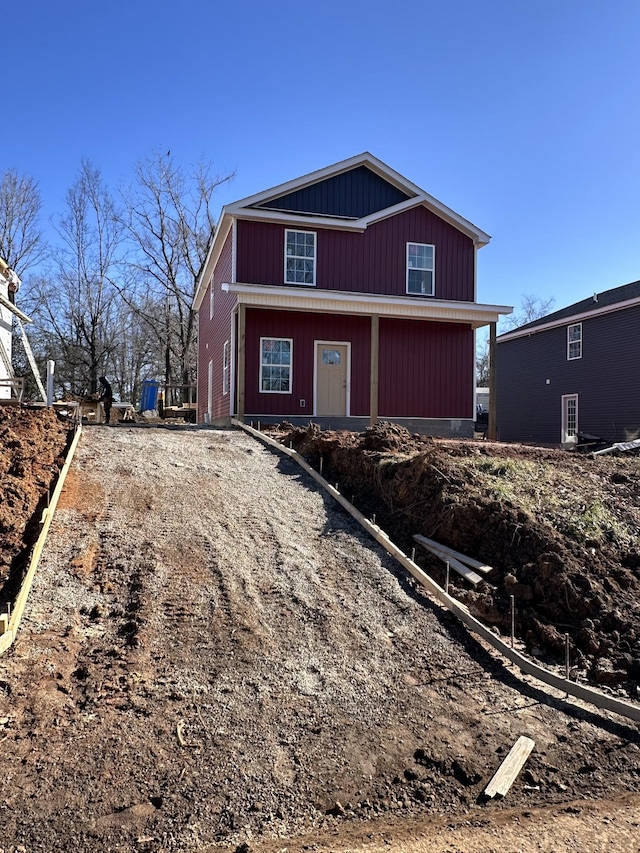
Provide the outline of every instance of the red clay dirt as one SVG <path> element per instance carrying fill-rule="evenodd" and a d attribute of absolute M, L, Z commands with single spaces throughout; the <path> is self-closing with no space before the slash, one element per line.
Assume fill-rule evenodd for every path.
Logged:
<path fill-rule="evenodd" d="M 322 431 L 314 424 L 303 430 L 284 424 L 272 434 L 319 468 L 322 457 L 323 473 L 369 517 L 375 514 L 376 521 L 407 554 L 412 552 L 414 534 L 422 534 L 486 563 L 495 569 L 475 590 L 452 572 L 453 595 L 465 602 L 473 614 L 505 636 L 511 631 L 511 599 L 514 595 L 517 616 L 516 635 L 543 664 L 565 666 L 565 634 L 569 634 L 572 675 L 626 697 L 638 698 L 640 665 L 640 458 L 633 454 L 590 456 L 558 449 L 480 441 L 456 441 L 412 435 L 403 427 L 382 423 L 362 434 Z M 419 561 L 437 581 L 444 583 L 444 563 L 420 549 Z"/>

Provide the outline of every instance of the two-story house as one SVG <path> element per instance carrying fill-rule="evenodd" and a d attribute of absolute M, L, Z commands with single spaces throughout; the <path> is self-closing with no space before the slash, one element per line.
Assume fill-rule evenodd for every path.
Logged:
<path fill-rule="evenodd" d="M 312 420 L 324 427 L 360 430 L 382 418 L 428 435 L 472 436 L 475 413 L 475 328 L 494 323 L 511 308 L 476 303 L 476 252 L 490 241 L 488 235 L 367 152 L 224 207 L 199 278 L 193 306 L 198 312 L 198 421 L 227 424 L 233 416 L 241 421 L 288 422 L 304 425 Z"/>
<path fill-rule="evenodd" d="M 640 281 L 599 293 L 499 336 L 496 341 L 497 429 L 500 441 L 521 441 L 570 447 L 578 442 L 578 432 L 610 442 L 624 442 L 640 438 L 640 396 L 637 392 L 636 378 L 640 369 L 640 353 L 637 346 L 637 338 L 640 327 Z"/>

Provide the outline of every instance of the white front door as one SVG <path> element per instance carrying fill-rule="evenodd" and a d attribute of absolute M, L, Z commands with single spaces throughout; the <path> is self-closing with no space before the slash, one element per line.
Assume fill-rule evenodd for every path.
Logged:
<path fill-rule="evenodd" d="M 571 445 L 577 443 L 578 421 L 578 394 L 571 395 L 562 395 L 562 434 L 561 441 L 563 446 Z"/>
<path fill-rule="evenodd" d="M 338 416 L 343 417 L 347 415 L 348 379 L 348 344 L 332 342 L 316 342 L 315 362 L 316 366 L 316 396 L 315 415 L 320 416 Z"/>

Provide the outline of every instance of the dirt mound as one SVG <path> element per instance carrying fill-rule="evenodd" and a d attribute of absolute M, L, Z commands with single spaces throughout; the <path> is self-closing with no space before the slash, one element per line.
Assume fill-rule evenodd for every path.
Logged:
<path fill-rule="evenodd" d="M 474 590 L 456 576 L 452 577 L 453 593 L 468 605 L 473 614 L 505 635 L 510 633 L 512 595 L 517 611 L 516 635 L 545 665 L 564 665 L 565 635 L 569 633 L 573 674 L 601 685 L 614 685 L 636 699 L 640 674 L 640 554 L 637 532 L 640 525 L 640 459 L 632 455 L 594 457 L 552 449 L 478 441 L 456 441 L 413 435 L 400 426 L 382 423 L 360 434 L 320 430 L 316 424 L 300 430 L 284 424 L 273 435 L 300 452 L 367 515 L 375 519 L 406 552 L 411 553 L 414 534 L 420 533 L 491 565 L 495 570 Z M 444 564 L 421 550 L 416 558 L 435 579 L 444 583 Z"/>
<path fill-rule="evenodd" d="M 18 588 L 22 570 L 23 556 L 37 536 L 37 522 L 47 500 L 47 493 L 64 463 L 64 454 L 70 435 L 69 424 L 59 419 L 53 410 L 45 409 L 34 410 L 18 409 L 0 406 L 0 601 L 10 601 Z"/>

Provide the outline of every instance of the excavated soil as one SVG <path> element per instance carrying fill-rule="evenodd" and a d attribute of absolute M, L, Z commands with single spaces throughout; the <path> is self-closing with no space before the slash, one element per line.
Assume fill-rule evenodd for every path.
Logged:
<path fill-rule="evenodd" d="M 565 665 L 565 637 L 568 633 L 573 676 L 637 699 L 640 662 L 640 458 L 633 454 L 591 456 L 556 449 L 475 441 L 447 441 L 412 435 L 400 426 L 382 424 L 363 433 L 323 432 L 313 425 L 304 431 L 284 425 L 272 435 L 300 452 L 318 469 L 322 457 L 323 473 L 369 517 L 375 514 L 377 522 L 407 554 L 415 545 L 413 534 L 420 534 L 488 564 L 495 570 L 475 589 L 451 571 L 452 591 L 479 619 L 506 636 L 511 633 L 511 595 L 516 603 L 516 634 L 544 665 Z M 442 584 L 446 570 L 444 563 L 423 550 L 418 561 Z"/>
<path fill-rule="evenodd" d="M 241 432 L 120 426 L 84 428 L 47 543 L 17 640 L 0 661 L 0 738 L 5 759 L 0 804 L 0 849 L 6 853 L 58 849 L 85 851 L 428 851 L 637 850 L 640 819 L 640 726 L 565 698 L 507 666 L 438 607 L 296 464 Z M 575 675 L 630 699 L 637 689 L 638 459 L 627 457 L 585 457 L 540 449 L 423 439 L 386 424 L 360 435 L 282 428 L 276 435 L 297 447 L 407 551 L 418 531 L 492 564 L 494 571 L 475 591 L 456 582 L 453 592 L 504 634 L 510 594 L 518 601 L 518 640 L 552 667 L 561 663 L 557 637 L 570 633 Z M 4 580 L 15 578 L 47 485 L 57 474 L 68 438 L 67 426 L 48 413 L 0 410 Z M 481 792 L 520 734 L 534 738 L 535 748 L 505 801 L 484 801 Z M 420 563 L 439 580 L 442 566 L 421 552 Z"/>

